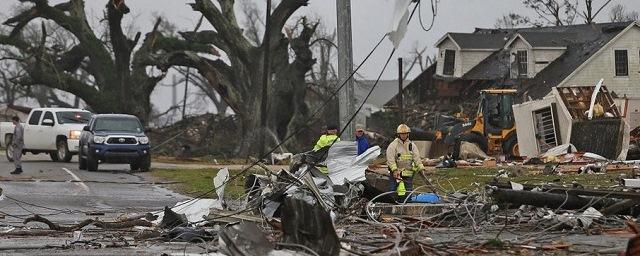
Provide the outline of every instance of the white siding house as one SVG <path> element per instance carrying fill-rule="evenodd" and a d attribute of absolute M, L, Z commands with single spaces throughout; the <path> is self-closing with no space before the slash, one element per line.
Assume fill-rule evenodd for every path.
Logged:
<path fill-rule="evenodd" d="M 563 81 L 558 86 L 585 85 L 594 84 L 604 77 L 604 83 L 608 88 L 619 96 L 640 97 L 640 24 L 637 22 L 630 25 L 611 40 L 589 59 L 580 66 Z"/>

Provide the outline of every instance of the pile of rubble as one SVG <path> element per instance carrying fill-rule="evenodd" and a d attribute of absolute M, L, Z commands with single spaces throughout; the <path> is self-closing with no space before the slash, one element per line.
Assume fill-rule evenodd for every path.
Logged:
<path fill-rule="evenodd" d="M 33 216 L 24 222 L 41 222 L 57 232 L 87 232 L 87 227 L 122 232 L 135 232 L 133 240 L 119 240 L 115 242 L 121 246 L 131 246 L 147 242 L 182 242 L 204 253 L 218 255 L 368 255 L 376 254 L 433 255 L 498 254 L 581 253 L 607 254 L 625 252 L 628 240 L 632 248 L 640 239 L 637 233 L 636 218 L 640 213 L 640 194 L 636 190 L 640 180 L 625 179 L 623 184 L 606 188 L 590 189 L 577 184 L 562 186 L 551 184 L 520 184 L 501 180 L 503 173 L 496 173 L 495 179 L 488 184 L 477 184 L 465 190 L 448 191 L 439 186 L 432 185 L 428 175 L 420 174 L 426 185 L 419 186 L 401 201 L 370 180 L 380 174 L 371 172 L 371 165 L 380 154 L 380 147 L 374 147 L 357 157 L 354 145 L 349 142 L 337 142 L 328 151 L 312 152 L 295 155 L 288 170 L 273 171 L 260 163 L 261 172 L 247 175 L 245 184 L 246 194 L 242 200 L 226 202 L 224 194 L 226 184 L 236 178 L 224 169 L 219 171 L 213 182 L 217 199 L 194 198 L 158 212 L 124 217 L 115 222 L 105 222 L 93 219 L 71 226 L 58 225 L 41 216 Z M 615 164 L 584 153 L 573 152 L 570 146 L 549 151 L 538 159 L 550 166 L 560 166 L 568 162 L 584 164 L 604 163 L 600 172 Z M 329 174 L 322 173 L 317 166 L 328 166 Z M 12 230 L 13 234 L 36 230 Z M 75 242 L 84 242 L 80 234 Z"/>

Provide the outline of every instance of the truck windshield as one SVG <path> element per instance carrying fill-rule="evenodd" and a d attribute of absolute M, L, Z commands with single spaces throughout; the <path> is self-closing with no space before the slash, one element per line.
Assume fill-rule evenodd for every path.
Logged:
<path fill-rule="evenodd" d="M 142 127 L 140 123 L 137 119 L 131 118 L 114 117 L 112 118 L 100 118 L 96 119 L 95 124 L 95 131 L 116 131 L 121 132 L 140 133 L 143 131 Z"/>
<path fill-rule="evenodd" d="M 84 124 L 88 123 L 91 117 L 91 113 L 87 112 L 77 111 L 69 111 L 65 112 L 56 112 L 57 119 L 59 124 Z"/>

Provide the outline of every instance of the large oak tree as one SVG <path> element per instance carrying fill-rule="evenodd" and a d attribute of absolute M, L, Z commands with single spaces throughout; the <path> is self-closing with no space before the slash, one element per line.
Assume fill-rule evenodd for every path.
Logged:
<path fill-rule="evenodd" d="M 289 136 L 297 129 L 306 125 L 309 110 L 305 102 L 306 89 L 305 74 L 309 72 L 315 62 L 309 46 L 317 24 L 310 24 L 303 18 L 294 26 L 301 29 L 285 28 L 292 15 L 300 8 L 308 4 L 308 0 L 282 0 L 274 9 L 271 15 L 271 27 L 269 45 L 263 43 L 257 44 L 246 38 L 236 18 L 233 0 L 195 0 L 189 5 L 215 28 L 208 31 L 181 32 L 179 37 L 163 35 L 158 29 L 159 21 L 151 32 L 147 33 L 142 41 L 140 32 L 131 38 L 123 32 L 122 18 L 130 11 L 123 0 L 105 0 L 108 35 L 106 42 L 99 37 L 88 23 L 84 0 L 72 0 L 52 6 L 47 0 L 19 0 L 29 6 L 23 11 L 3 23 L 13 27 L 9 34 L 0 35 L 0 44 L 11 46 L 22 52 L 21 66 L 29 75 L 20 81 L 23 85 L 38 84 L 72 93 L 80 97 L 97 113 L 117 112 L 134 114 L 146 120 L 151 112 L 149 98 L 156 85 L 163 79 L 170 68 L 178 66 L 193 68 L 199 72 L 237 115 L 242 125 L 242 138 L 233 138 L 244 142 L 241 147 L 246 154 L 257 136 L 272 134 L 277 140 Z M 67 51 L 59 52 L 46 47 L 46 29 L 42 30 L 42 41 L 25 40 L 21 35 L 21 30 L 31 22 L 40 18 L 52 21 L 75 37 L 77 44 Z M 263 133 L 259 126 L 264 51 L 268 46 L 271 52 L 271 69 L 269 82 L 268 133 Z M 80 71 L 91 75 L 90 81 L 76 79 Z M 163 72 L 150 72 L 150 67 L 155 67 Z M 224 52 L 225 59 L 218 58 Z M 300 133 L 302 138 L 309 134 Z"/>

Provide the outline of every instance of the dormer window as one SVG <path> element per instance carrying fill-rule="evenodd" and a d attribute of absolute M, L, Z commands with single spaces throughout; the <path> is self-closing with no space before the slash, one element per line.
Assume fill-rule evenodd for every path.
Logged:
<path fill-rule="evenodd" d="M 520 77 L 527 77 L 528 75 L 528 60 L 527 51 L 525 50 L 518 50 L 516 54 L 517 70 L 519 78 Z"/>
<path fill-rule="evenodd" d="M 444 63 L 443 70 L 443 74 L 451 76 L 454 75 L 455 67 L 455 55 L 456 51 L 454 50 L 445 50 Z"/>

